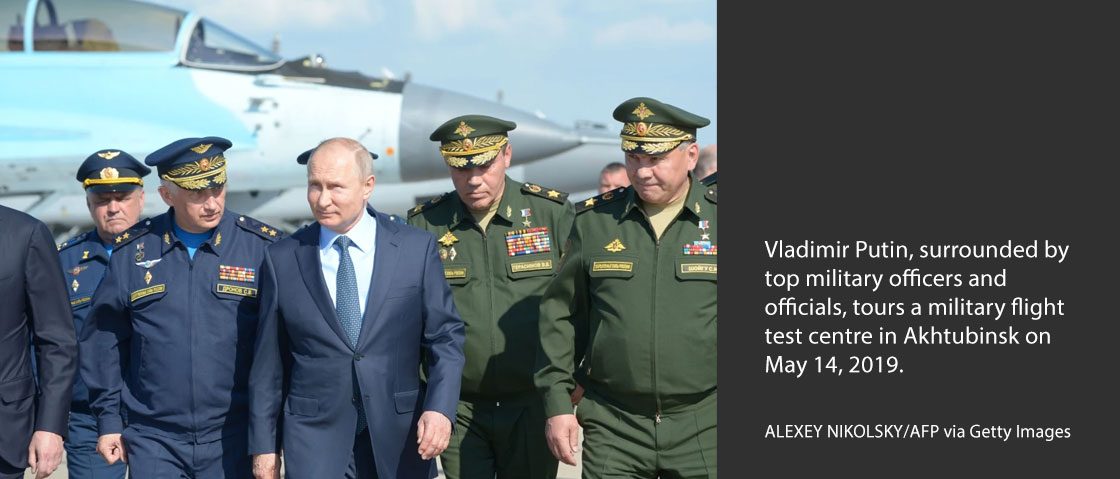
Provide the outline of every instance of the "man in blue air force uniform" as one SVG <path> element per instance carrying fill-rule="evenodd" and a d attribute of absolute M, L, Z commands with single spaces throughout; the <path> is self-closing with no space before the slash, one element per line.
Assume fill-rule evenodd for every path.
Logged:
<path fill-rule="evenodd" d="M 140 223 L 114 238 L 108 272 L 93 297 L 89 317 L 80 334 L 81 374 L 90 391 L 90 406 L 99 426 L 98 452 L 110 463 L 125 459 L 134 477 L 242 478 L 251 475 L 247 444 L 247 382 L 258 318 L 258 274 L 266 247 L 282 236 L 276 229 L 224 208 L 227 159 L 222 155 L 232 142 L 216 137 L 180 139 L 150 154 L 144 163 L 156 167 L 161 181 L 160 196 L 171 208 L 165 213 Z"/>
<path fill-rule="evenodd" d="M 114 247 L 114 239 L 139 221 L 144 204 L 143 177 L 150 173 L 150 169 L 123 150 L 116 149 L 104 149 L 89 155 L 79 167 L 76 177 L 86 191 L 87 203 L 95 228 L 58 246 L 60 261 L 70 295 L 70 304 L 76 331 L 80 331 L 88 314 L 92 296 L 104 274 Z M 65 444 L 67 467 L 70 479 L 123 479 L 126 471 L 124 462 L 108 464 L 98 456 L 96 449 L 98 439 L 97 422 L 90 410 L 87 387 L 77 374 L 73 390 L 70 413 L 69 437 Z"/>

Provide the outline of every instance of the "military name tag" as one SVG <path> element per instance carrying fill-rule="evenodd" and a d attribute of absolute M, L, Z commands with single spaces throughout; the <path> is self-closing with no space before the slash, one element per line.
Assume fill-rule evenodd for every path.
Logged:
<path fill-rule="evenodd" d="M 217 283 L 216 290 L 219 293 L 223 293 L 255 298 L 257 297 L 258 290 L 254 288 L 225 284 L 221 283 Z"/>
<path fill-rule="evenodd" d="M 139 299 L 154 294 L 161 293 L 165 291 L 165 283 L 157 285 L 135 291 L 131 293 L 131 301 L 134 302 Z"/>
<path fill-rule="evenodd" d="M 76 300 L 72 300 L 70 303 L 72 307 L 75 306 L 91 301 L 91 297 L 84 297 Z"/>
<path fill-rule="evenodd" d="M 467 268 L 455 268 L 453 269 L 445 269 L 445 279 L 466 278 L 467 276 Z"/>
<path fill-rule="evenodd" d="M 609 271 L 614 271 L 631 272 L 633 267 L 633 262 L 617 261 L 594 261 L 592 265 L 592 272 Z"/>
<path fill-rule="evenodd" d="M 682 263 L 680 266 L 680 270 L 681 274 L 717 274 L 717 264 L 703 263 Z"/>
<path fill-rule="evenodd" d="M 510 264 L 511 272 L 516 273 L 521 272 L 543 270 L 552 270 L 552 259 L 547 260 L 542 260 L 512 263 Z"/>

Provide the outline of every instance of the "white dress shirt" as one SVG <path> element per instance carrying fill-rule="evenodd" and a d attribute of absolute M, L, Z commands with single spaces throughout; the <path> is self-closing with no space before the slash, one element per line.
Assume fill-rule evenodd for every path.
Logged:
<path fill-rule="evenodd" d="M 353 242 L 349 252 L 354 265 L 361 313 L 365 314 L 367 301 L 374 265 L 377 224 L 376 220 L 367 210 L 363 210 L 361 218 L 345 235 Z M 337 305 L 336 292 L 336 280 L 341 251 L 334 244 L 340 234 L 320 224 L 320 233 L 319 252 L 322 268 L 323 276 L 333 304 Z"/>

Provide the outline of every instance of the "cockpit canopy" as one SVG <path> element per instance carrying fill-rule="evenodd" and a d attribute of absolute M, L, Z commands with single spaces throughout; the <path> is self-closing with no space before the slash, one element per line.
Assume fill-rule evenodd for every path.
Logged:
<path fill-rule="evenodd" d="M 26 52 L 25 34 L 31 33 L 30 52 L 174 52 L 182 28 L 189 28 L 191 32 L 179 57 L 181 64 L 197 67 L 236 70 L 264 70 L 279 67 L 284 62 L 278 56 L 208 20 L 175 9 L 129 0 L 30 0 L 30 3 L 11 1 L 0 2 L 0 53 Z M 29 21 L 26 17 L 29 7 L 35 10 Z"/>

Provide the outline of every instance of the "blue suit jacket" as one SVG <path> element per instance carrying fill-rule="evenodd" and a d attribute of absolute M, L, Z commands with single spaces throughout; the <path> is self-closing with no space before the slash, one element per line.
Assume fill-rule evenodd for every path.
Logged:
<path fill-rule="evenodd" d="M 250 454 L 272 453 L 283 447 L 287 478 L 342 477 L 351 457 L 357 417 L 352 401 L 359 395 L 365 407 L 378 475 L 387 478 L 430 478 L 436 475 L 435 460 L 422 460 L 417 451 L 416 424 L 423 410 L 439 411 L 454 423 L 463 366 L 464 327 L 447 284 L 433 234 L 390 220 L 388 216 L 370 210 L 377 222 L 374 270 L 357 348 L 352 348 L 337 316 L 322 274 L 319 253 L 319 226 L 316 222 L 268 248 L 262 274 L 261 290 L 262 310 L 250 379 Z M 421 383 L 420 368 L 422 356 L 428 366 L 426 387 Z M 352 372 L 357 372 L 359 391 L 353 391 Z"/>

